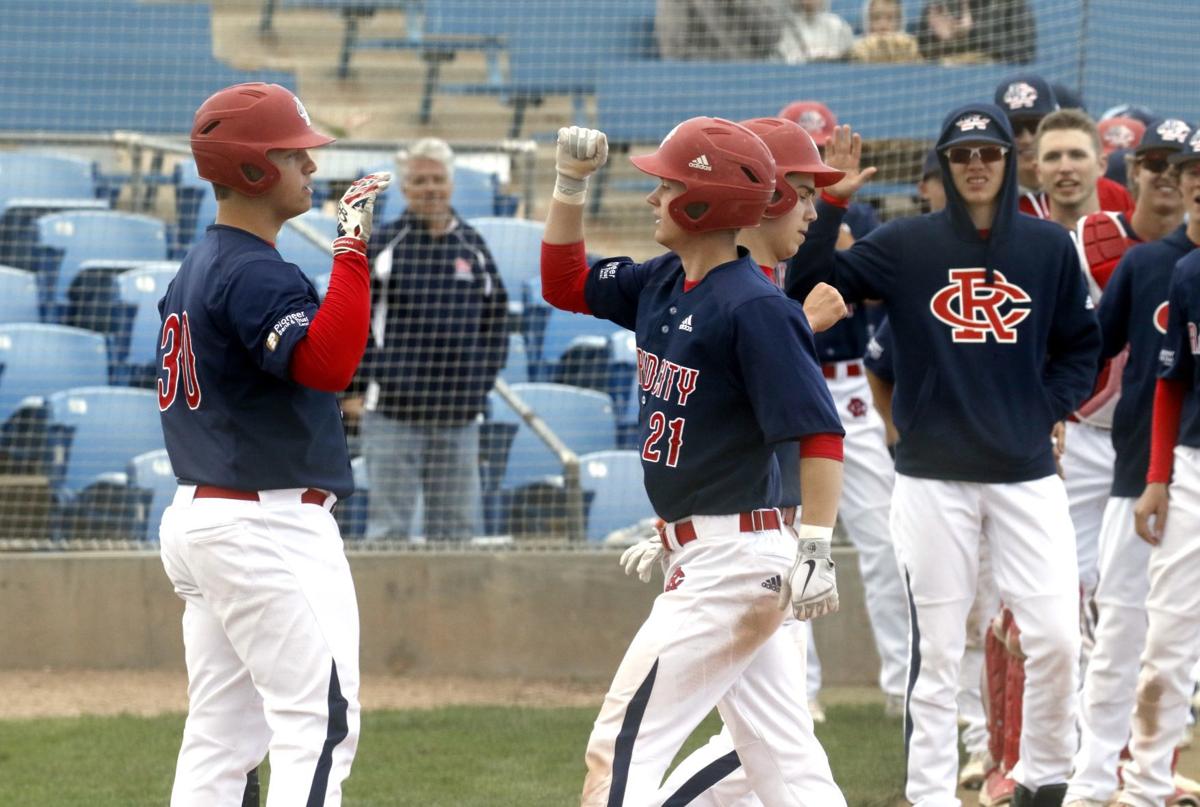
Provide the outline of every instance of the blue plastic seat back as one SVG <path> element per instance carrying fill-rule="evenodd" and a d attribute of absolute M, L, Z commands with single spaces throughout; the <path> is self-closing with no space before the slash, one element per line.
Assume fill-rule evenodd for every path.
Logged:
<path fill-rule="evenodd" d="M 544 421 L 549 428 L 576 454 L 614 449 L 616 436 L 612 400 L 608 395 L 567 385 L 531 382 L 511 385 L 512 391 Z M 510 489 L 551 476 L 562 475 L 562 464 L 546 445 L 501 397 L 494 391 L 488 394 L 492 421 L 518 424 L 518 428 L 510 450 L 501 488 Z"/>
<path fill-rule="evenodd" d="M 152 496 L 146 520 L 146 529 L 145 540 L 157 542 L 163 513 L 171 503 L 177 488 L 176 478 L 165 449 L 154 449 L 131 458 L 126 471 L 128 482 L 131 486 L 152 491 Z"/>
<path fill-rule="evenodd" d="M 163 262 L 149 264 L 120 273 L 116 279 L 120 300 L 137 306 L 130 332 L 130 345 L 126 360 L 130 365 L 145 365 L 154 363 L 161 330 L 161 318 L 157 306 L 179 269 L 178 262 Z"/>
<path fill-rule="evenodd" d="M 581 488 L 593 494 L 588 515 L 586 535 L 589 541 L 601 541 L 612 531 L 630 526 L 643 519 L 653 517 L 655 513 L 645 489 L 643 472 L 639 452 L 632 450 L 615 450 L 590 453 L 581 457 Z"/>
<path fill-rule="evenodd" d="M 276 242 L 276 248 L 284 260 L 296 264 L 306 276 L 316 284 L 317 279 L 321 274 L 330 274 L 332 265 L 331 240 L 328 246 L 316 243 L 289 224 L 285 224 L 280 230 Z"/>
<path fill-rule="evenodd" d="M 469 224 L 479 232 L 495 261 L 499 275 L 511 299 L 519 293 L 527 280 L 538 277 L 540 273 L 541 247 L 544 230 L 544 223 L 513 218 L 488 216 L 470 219 Z"/>
<path fill-rule="evenodd" d="M 510 333 L 508 337 L 508 346 L 505 363 L 500 372 L 500 377 L 510 384 L 529 382 L 529 368 L 528 357 L 524 339 L 520 334 Z"/>
<path fill-rule="evenodd" d="M 0 152 L 0 207 L 13 198 L 70 198 L 95 199 L 96 191 L 92 162 L 69 156 L 23 151 Z"/>
<path fill-rule="evenodd" d="M 108 383 L 108 353 L 104 337 L 93 332 L 71 327 L 46 324 L 0 324 L 0 422 L 7 420 L 23 399 L 29 396 L 46 396 L 64 389 L 81 386 L 104 385 Z"/>
<path fill-rule="evenodd" d="M 37 222 L 39 244 L 63 252 L 56 271 L 47 266 L 54 279 L 42 277 L 42 289 L 51 303 L 65 304 L 66 293 L 84 261 L 95 259 L 149 261 L 162 261 L 168 258 L 166 226 L 161 220 L 147 216 L 113 211 L 72 211 L 41 216 Z"/>
<path fill-rule="evenodd" d="M 102 473 L 125 470 L 133 458 L 148 451 L 164 448 L 156 392 L 124 387 L 94 386 L 73 388 L 54 393 L 48 397 L 49 421 L 72 427 L 72 435 L 62 475 L 62 487 L 69 492 L 77 492 Z"/>
<path fill-rule="evenodd" d="M 39 321 L 38 290 L 35 273 L 6 266 L 0 266 L 0 323 L 35 323 Z"/>

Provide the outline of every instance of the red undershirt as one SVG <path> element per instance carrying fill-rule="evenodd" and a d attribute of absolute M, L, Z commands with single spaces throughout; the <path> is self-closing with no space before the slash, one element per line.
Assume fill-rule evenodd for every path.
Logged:
<path fill-rule="evenodd" d="M 1182 406 L 1187 389 L 1184 381 L 1159 378 L 1156 383 L 1152 424 L 1150 461 L 1147 476 L 1147 483 L 1169 483 L 1172 471 L 1173 459 L 1173 451 L 1177 440 L 1181 418 Z"/>
<path fill-rule="evenodd" d="M 370 280 L 368 263 L 364 254 L 347 251 L 334 256 L 329 288 L 305 336 L 294 348 L 290 362 L 290 373 L 293 380 L 307 387 L 327 392 L 341 392 L 350 384 L 366 346 L 370 322 Z"/>

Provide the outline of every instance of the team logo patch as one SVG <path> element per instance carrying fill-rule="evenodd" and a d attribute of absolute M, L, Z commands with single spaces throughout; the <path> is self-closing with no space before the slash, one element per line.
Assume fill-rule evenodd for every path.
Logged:
<path fill-rule="evenodd" d="M 602 281 L 616 278 L 618 262 L 614 261 L 611 261 L 598 268 L 598 279 Z"/>
<path fill-rule="evenodd" d="M 705 154 L 701 154 L 689 162 L 688 166 L 695 169 L 710 172 L 712 171 L 712 167 L 706 155 Z"/>
<path fill-rule="evenodd" d="M 1200 129 L 1198 129 L 1192 136 L 1187 145 L 1187 150 L 1193 153 L 1200 153 Z"/>
<path fill-rule="evenodd" d="M 454 271 L 457 279 L 468 279 L 472 277 L 472 267 L 470 262 L 461 257 L 457 257 L 454 262 Z"/>
<path fill-rule="evenodd" d="M 938 291 L 931 299 L 930 308 L 935 318 L 951 327 L 953 341 L 960 343 L 984 343 L 990 337 L 1000 344 L 1012 344 L 1017 342 L 1017 326 L 1029 316 L 1031 298 L 1022 288 L 1008 282 L 1000 271 L 993 272 L 993 283 L 985 283 L 986 270 L 982 268 L 958 268 L 949 270 L 949 284 Z"/>
<path fill-rule="evenodd" d="M 1129 127 L 1122 124 L 1118 124 L 1111 127 L 1106 130 L 1103 137 L 1105 144 L 1114 149 L 1131 148 L 1134 144 L 1136 137 L 1134 132 Z"/>
<path fill-rule="evenodd" d="M 1163 141 L 1174 142 L 1184 144 L 1187 140 L 1188 136 L 1191 132 L 1190 126 L 1184 121 L 1177 119 L 1169 119 L 1162 122 L 1156 129 L 1156 133 L 1160 136 Z"/>
<path fill-rule="evenodd" d="M 810 109 L 802 113 L 798 121 L 799 125 L 812 135 L 823 134 L 827 124 L 825 117 L 820 111 Z"/>
<path fill-rule="evenodd" d="M 306 124 L 311 126 L 311 120 L 303 104 L 298 97 L 293 95 L 293 100 L 294 100 L 298 115 L 303 119 Z"/>
<path fill-rule="evenodd" d="M 279 341 L 279 335 L 273 331 L 267 335 L 265 345 L 268 351 L 273 352 L 277 349 Z"/>
<path fill-rule="evenodd" d="M 776 593 L 780 592 L 782 585 L 782 580 L 780 575 L 775 575 L 761 582 L 761 587 L 768 590 Z"/>
<path fill-rule="evenodd" d="M 670 578 L 666 583 L 664 589 L 665 592 L 669 592 L 674 590 L 680 586 L 684 581 L 685 577 L 684 571 L 682 567 L 678 567 L 672 574 Z"/>
<path fill-rule="evenodd" d="M 1161 334 L 1165 335 L 1167 331 L 1169 306 L 1168 302 L 1162 302 L 1155 310 L 1153 316 L 1153 323 L 1156 330 Z"/>
<path fill-rule="evenodd" d="M 867 406 L 861 398 L 855 397 L 848 402 L 847 411 L 855 418 L 863 418 L 867 413 Z"/>
<path fill-rule="evenodd" d="M 977 114 L 971 114 L 959 119 L 955 124 L 962 132 L 966 132 L 974 130 L 985 131 L 991 123 L 991 119 L 985 115 Z"/>
<path fill-rule="evenodd" d="M 1006 90 L 1003 99 L 1009 110 L 1014 110 L 1024 108 L 1032 108 L 1039 97 L 1036 88 L 1025 82 L 1015 82 L 1010 84 Z"/>

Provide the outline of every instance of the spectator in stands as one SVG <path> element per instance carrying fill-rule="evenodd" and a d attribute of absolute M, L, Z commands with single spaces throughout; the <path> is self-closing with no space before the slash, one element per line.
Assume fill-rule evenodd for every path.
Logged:
<path fill-rule="evenodd" d="M 372 336 L 359 371 L 358 386 L 366 395 L 343 402 L 348 418 L 361 414 L 361 436 L 370 484 L 367 539 L 406 539 L 418 529 L 412 522 L 418 495 L 424 499 L 424 535 L 429 541 L 466 539 L 480 533 L 479 418 L 505 357 L 507 344 L 507 296 L 489 250 L 478 232 L 458 217 L 450 205 L 454 154 L 446 142 L 428 137 L 398 156 L 397 167 L 409 209 L 373 234 L 368 250 L 372 268 Z"/>
<path fill-rule="evenodd" d="M 955 63 L 1003 62 L 1024 64 L 1033 61 L 1036 51 L 1036 25 L 1026 0 L 927 0 L 917 25 L 916 34 L 921 52 L 927 59 Z"/>
<path fill-rule="evenodd" d="M 848 55 L 853 44 L 853 33 L 850 25 L 838 15 L 829 11 L 829 0 L 794 0 L 793 10 L 785 19 L 776 50 L 778 58 L 789 64 L 845 59 Z"/>
<path fill-rule="evenodd" d="M 790 12 L 790 0 L 656 0 L 655 30 L 660 56 L 671 59 L 761 60 L 764 53 L 774 53 L 779 43 L 781 30 Z"/>
<path fill-rule="evenodd" d="M 865 34 L 851 47 L 850 58 L 856 62 L 895 63 L 919 61 L 921 57 L 916 39 L 905 30 L 902 7 L 899 0 L 865 0 L 863 14 Z"/>

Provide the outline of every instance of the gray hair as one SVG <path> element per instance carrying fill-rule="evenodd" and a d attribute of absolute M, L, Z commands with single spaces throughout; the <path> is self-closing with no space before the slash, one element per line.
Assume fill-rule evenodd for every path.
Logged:
<path fill-rule="evenodd" d="M 454 166 L 454 153 L 448 143 L 438 138 L 421 138 L 407 148 L 402 148 L 396 155 L 397 172 L 399 181 L 404 182 L 407 171 L 407 165 L 410 160 L 417 158 L 430 160 L 440 163 L 445 167 L 448 176 L 453 180 Z"/>

